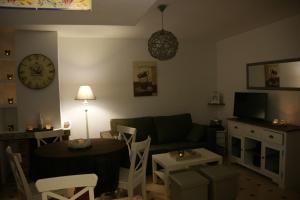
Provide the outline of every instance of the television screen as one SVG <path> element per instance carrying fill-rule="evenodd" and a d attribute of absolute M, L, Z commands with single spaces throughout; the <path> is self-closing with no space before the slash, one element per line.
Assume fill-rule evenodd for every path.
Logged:
<path fill-rule="evenodd" d="M 242 118 L 266 120 L 267 108 L 267 93 L 252 93 L 240 92 L 236 92 L 234 98 L 234 116 Z"/>

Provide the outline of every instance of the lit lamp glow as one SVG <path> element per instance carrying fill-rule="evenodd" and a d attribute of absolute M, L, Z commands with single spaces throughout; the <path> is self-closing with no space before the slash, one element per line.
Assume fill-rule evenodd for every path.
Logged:
<path fill-rule="evenodd" d="M 75 100 L 84 100 L 83 104 L 85 108 L 86 129 L 86 134 L 87 136 L 85 140 L 81 139 L 77 140 L 75 140 L 73 147 L 78 148 L 83 148 L 91 146 L 91 144 L 89 136 L 88 118 L 88 100 L 95 100 L 96 98 L 90 86 L 86 85 L 84 86 L 80 86 L 76 96 Z"/>

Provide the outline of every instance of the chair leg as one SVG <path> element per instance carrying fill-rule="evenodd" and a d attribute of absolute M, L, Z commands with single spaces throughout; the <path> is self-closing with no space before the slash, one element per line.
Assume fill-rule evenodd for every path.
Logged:
<path fill-rule="evenodd" d="M 131 199 L 133 196 L 133 187 L 131 186 L 129 187 L 127 193 L 128 191 L 128 197 Z"/>
<path fill-rule="evenodd" d="M 146 180 L 143 180 L 142 185 L 142 189 L 141 187 L 142 191 L 142 194 L 143 200 L 147 200 L 146 186 Z"/>

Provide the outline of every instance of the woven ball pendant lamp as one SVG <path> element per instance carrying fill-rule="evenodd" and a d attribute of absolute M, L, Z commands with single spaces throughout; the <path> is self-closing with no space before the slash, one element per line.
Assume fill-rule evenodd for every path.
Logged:
<path fill-rule="evenodd" d="M 162 29 L 158 31 L 153 33 L 148 41 L 148 50 L 152 57 L 153 57 L 159 60 L 168 60 L 172 58 L 176 55 L 179 43 L 176 37 L 172 32 L 168 31 L 163 28 L 163 13 L 167 6 L 167 5 L 162 4 L 164 5 L 159 5 L 158 8 L 160 10 L 162 17 Z"/>

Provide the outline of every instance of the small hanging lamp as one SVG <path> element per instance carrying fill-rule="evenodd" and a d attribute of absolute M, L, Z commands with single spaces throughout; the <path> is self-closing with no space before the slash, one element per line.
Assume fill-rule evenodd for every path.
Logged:
<path fill-rule="evenodd" d="M 164 30 L 163 23 L 163 13 L 167 6 L 168 5 L 163 4 L 158 6 L 159 11 L 160 10 L 162 18 L 162 29 L 158 31 L 153 33 L 148 41 L 148 50 L 152 57 L 153 57 L 159 60 L 168 60 L 174 57 L 176 54 L 178 47 L 178 41 L 177 39 L 172 32 L 171 32 Z"/>

